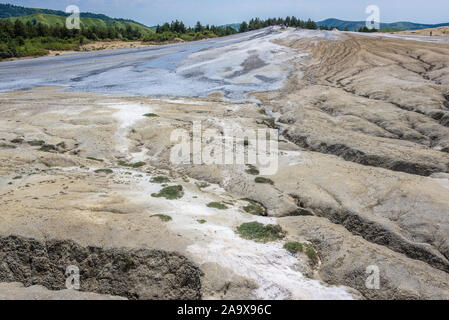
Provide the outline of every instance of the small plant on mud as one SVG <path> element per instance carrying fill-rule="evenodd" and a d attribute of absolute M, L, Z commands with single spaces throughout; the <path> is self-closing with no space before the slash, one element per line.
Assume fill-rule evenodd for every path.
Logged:
<path fill-rule="evenodd" d="M 197 223 L 203 224 L 207 222 L 207 221 L 203 219 L 200 219 L 196 221 L 199 222 Z"/>
<path fill-rule="evenodd" d="M 170 182 L 170 179 L 168 177 L 162 176 L 155 176 L 157 177 L 153 177 L 150 181 L 150 182 L 155 183 L 161 183 Z"/>
<path fill-rule="evenodd" d="M 265 216 L 266 214 L 265 208 L 263 207 L 258 203 L 254 201 L 249 199 L 244 199 L 249 202 L 249 204 L 243 208 L 244 211 L 251 214 L 261 216 Z"/>
<path fill-rule="evenodd" d="M 207 207 L 222 210 L 228 209 L 229 208 L 225 205 L 221 203 L 217 202 L 211 202 L 207 204 Z"/>
<path fill-rule="evenodd" d="M 14 139 L 9 142 L 14 143 L 18 144 L 23 142 L 25 140 L 21 138 L 17 138 L 15 139 Z"/>
<path fill-rule="evenodd" d="M 22 179 L 22 176 L 17 176 L 12 179 L 14 180 Z"/>
<path fill-rule="evenodd" d="M 175 186 L 171 186 L 165 187 L 158 193 L 154 193 L 150 196 L 155 197 L 163 197 L 169 200 L 179 199 L 180 198 L 184 195 L 183 188 L 180 184 Z"/>
<path fill-rule="evenodd" d="M 248 167 L 248 169 L 244 171 L 247 173 L 253 175 L 258 175 L 260 173 L 258 169 L 255 166 L 251 165 L 247 165 Z"/>
<path fill-rule="evenodd" d="M 237 231 L 240 236 L 245 239 L 252 240 L 259 242 L 268 242 L 277 240 L 281 239 L 285 237 L 285 233 L 279 225 L 265 225 L 261 223 L 257 222 L 251 222 L 249 223 L 244 223 L 237 228 Z"/>
<path fill-rule="evenodd" d="M 290 252 L 290 253 L 294 254 L 299 252 L 303 252 L 304 249 L 303 244 L 295 241 L 293 242 L 288 242 L 284 244 L 283 248 Z"/>
<path fill-rule="evenodd" d="M 271 179 L 263 177 L 256 177 L 255 180 L 256 184 L 257 183 L 269 184 L 274 185 L 274 183 Z"/>
<path fill-rule="evenodd" d="M 143 166 L 147 164 L 144 162 L 129 163 L 125 161 L 121 160 L 117 163 L 121 166 L 129 167 L 134 168 L 138 168 Z"/>
<path fill-rule="evenodd" d="M 113 172 L 113 170 L 109 169 L 98 169 L 93 172 L 98 173 L 112 174 Z"/>
<path fill-rule="evenodd" d="M 41 140 L 30 140 L 32 141 L 28 141 L 28 144 L 32 146 L 43 146 L 45 143 L 45 141 Z"/>
<path fill-rule="evenodd" d="M 305 253 L 308 257 L 310 261 L 312 264 L 312 266 L 316 266 L 317 265 L 319 260 L 317 252 L 315 250 L 312 245 L 308 244 L 305 244 Z"/>
<path fill-rule="evenodd" d="M 51 151 L 55 151 L 57 150 L 56 146 L 49 144 L 44 144 L 44 146 L 43 144 L 39 150 L 42 151 L 47 152 Z"/>
<path fill-rule="evenodd" d="M 154 117 L 158 117 L 158 115 L 154 113 L 147 113 L 143 115 L 146 117 L 151 117 L 149 118 Z"/>
<path fill-rule="evenodd" d="M 162 214 L 157 214 L 150 216 L 153 217 L 157 217 L 161 220 L 165 222 L 171 221 L 173 219 L 170 216 Z"/>

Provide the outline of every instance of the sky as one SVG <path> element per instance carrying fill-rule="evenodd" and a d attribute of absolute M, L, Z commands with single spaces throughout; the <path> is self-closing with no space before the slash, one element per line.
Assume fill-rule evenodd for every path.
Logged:
<path fill-rule="evenodd" d="M 188 25 L 194 25 L 198 20 L 205 24 L 211 24 L 220 25 L 239 22 L 255 17 L 266 18 L 276 16 L 284 17 L 293 15 L 302 19 L 310 18 L 317 21 L 329 18 L 336 18 L 344 20 L 364 20 L 369 16 L 365 12 L 367 5 L 377 5 L 380 10 L 380 22 L 389 22 L 406 21 L 432 24 L 437 23 L 449 22 L 449 0 L 316 0 L 0 0 L 0 3 L 9 3 L 29 7 L 63 10 L 69 5 L 77 5 L 82 12 L 102 13 L 112 17 L 132 19 L 147 25 L 152 26 L 177 19 L 183 21 Z"/>

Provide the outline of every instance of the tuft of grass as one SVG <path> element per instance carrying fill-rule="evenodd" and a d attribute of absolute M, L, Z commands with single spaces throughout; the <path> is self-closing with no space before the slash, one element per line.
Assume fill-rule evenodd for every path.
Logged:
<path fill-rule="evenodd" d="M 155 197 L 163 197 L 169 200 L 179 199 L 180 198 L 184 195 L 183 188 L 180 184 L 175 186 L 171 186 L 165 187 L 158 193 L 154 193 L 150 196 Z"/>
<path fill-rule="evenodd" d="M 243 207 L 243 210 L 248 213 L 255 215 L 262 216 L 266 215 L 265 209 L 258 203 L 254 201 L 249 199 L 244 199 L 250 203 L 247 206 Z"/>
<path fill-rule="evenodd" d="M 155 176 L 157 177 L 153 177 L 150 181 L 150 182 L 155 183 L 163 183 L 170 182 L 170 179 L 168 177 L 162 176 Z"/>
<path fill-rule="evenodd" d="M 142 116 L 149 117 L 159 117 L 157 114 L 153 113 L 147 113 Z"/>
<path fill-rule="evenodd" d="M 153 217 L 157 217 L 161 220 L 165 222 L 171 221 L 173 219 L 170 216 L 162 214 L 157 214 L 150 216 Z"/>
<path fill-rule="evenodd" d="M 317 252 L 315 250 L 312 245 L 308 244 L 305 244 L 305 254 L 307 255 L 313 266 L 315 266 L 317 265 L 319 260 Z"/>
<path fill-rule="evenodd" d="M 87 159 L 99 162 L 104 162 L 104 160 L 95 158 L 93 157 L 87 157 Z"/>
<path fill-rule="evenodd" d="M 189 183 L 190 181 L 190 179 L 186 176 L 185 176 L 182 178 L 184 182 Z"/>
<path fill-rule="evenodd" d="M 21 138 L 17 138 L 10 141 L 12 143 L 19 144 L 23 142 L 25 140 Z"/>
<path fill-rule="evenodd" d="M 45 144 L 41 146 L 42 147 L 38 149 L 41 151 L 43 151 L 47 152 L 51 151 L 55 151 L 57 150 L 56 146 L 49 144 Z"/>
<path fill-rule="evenodd" d="M 98 169 L 93 172 L 97 173 L 101 173 L 112 174 L 113 172 L 113 170 L 109 169 Z"/>
<path fill-rule="evenodd" d="M 121 166 L 129 167 L 134 168 L 138 168 L 143 166 L 147 164 L 144 162 L 128 163 L 122 160 L 121 160 L 117 163 Z"/>
<path fill-rule="evenodd" d="M 244 223 L 237 228 L 238 233 L 243 239 L 253 240 L 257 242 L 262 242 L 264 243 L 281 239 L 285 237 L 285 233 L 279 225 L 265 225 L 261 223 L 257 222 L 252 222 L 248 223 Z"/>
<path fill-rule="evenodd" d="M 13 177 L 13 181 L 14 180 L 22 179 L 22 176 L 15 176 L 17 177 Z"/>
<path fill-rule="evenodd" d="M 45 143 L 45 141 L 41 140 L 30 140 L 32 141 L 28 141 L 28 144 L 31 146 L 43 146 Z"/>
<path fill-rule="evenodd" d="M 256 177 L 255 180 L 256 184 L 257 183 L 269 184 L 274 185 L 274 183 L 271 179 L 263 177 Z"/>
<path fill-rule="evenodd" d="M 207 207 L 213 208 L 217 209 L 222 210 L 228 209 L 229 208 L 225 205 L 221 203 L 217 202 L 211 202 L 207 204 Z"/>
<path fill-rule="evenodd" d="M 248 165 L 248 169 L 244 171 L 247 173 L 253 175 L 259 175 L 260 172 L 259 171 L 256 167 L 252 165 Z"/>
<path fill-rule="evenodd" d="M 303 252 L 304 248 L 303 244 L 295 241 L 293 242 L 288 242 L 284 244 L 283 248 L 290 252 L 290 253 L 294 254 L 299 252 Z"/>
<path fill-rule="evenodd" d="M 207 221 L 203 219 L 200 219 L 196 221 L 199 222 L 197 223 L 203 224 L 207 222 Z"/>

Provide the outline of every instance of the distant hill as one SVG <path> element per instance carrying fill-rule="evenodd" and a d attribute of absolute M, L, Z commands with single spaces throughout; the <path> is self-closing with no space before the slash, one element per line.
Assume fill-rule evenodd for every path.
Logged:
<path fill-rule="evenodd" d="M 0 4 L 0 18 L 9 19 L 12 21 L 19 19 L 23 22 L 29 21 L 34 24 L 41 23 L 47 25 L 65 25 L 65 19 L 70 15 L 62 11 L 46 9 L 29 8 L 11 5 L 9 4 Z M 81 25 L 86 27 L 93 26 L 104 27 L 113 26 L 111 27 L 125 28 L 129 26 L 140 31 L 144 34 L 153 32 L 152 29 L 142 24 L 132 20 L 126 19 L 115 19 L 102 14 L 86 13 L 80 13 L 81 21 Z"/>
<path fill-rule="evenodd" d="M 445 26 L 449 26 L 449 23 L 435 24 L 423 24 L 408 22 L 397 22 L 393 23 L 381 23 L 381 28 L 389 31 L 408 30 L 416 30 L 423 29 L 440 27 Z M 346 21 L 333 18 L 321 21 L 317 22 L 317 26 L 327 26 L 333 28 L 338 28 L 341 30 L 347 29 L 351 31 L 357 31 L 361 27 L 366 25 L 366 21 Z"/>

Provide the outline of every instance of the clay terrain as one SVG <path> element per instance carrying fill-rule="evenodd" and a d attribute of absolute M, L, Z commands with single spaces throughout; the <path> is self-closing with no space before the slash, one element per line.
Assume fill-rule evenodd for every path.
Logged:
<path fill-rule="evenodd" d="M 449 299 L 449 42 L 434 37 L 399 35 L 364 35 L 350 32 L 279 29 L 274 27 L 227 37 L 182 44 L 79 53 L 0 63 L 0 299 Z M 246 130 L 274 129 L 280 136 L 267 138 L 278 146 L 275 172 L 265 174 L 262 163 L 174 163 L 170 155 L 177 142 L 170 137 L 177 128 L 191 134 L 195 123 L 201 123 L 201 131 L 212 129 L 224 135 L 242 133 Z M 66 289 L 67 266 L 79 267 L 80 290 Z M 256 148 L 254 139 L 241 142 L 247 153 Z M 204 138 L 199 142 L 204 151 L 212 142 Z M 369 282 L 377 269 L 378 284 Z"/>

